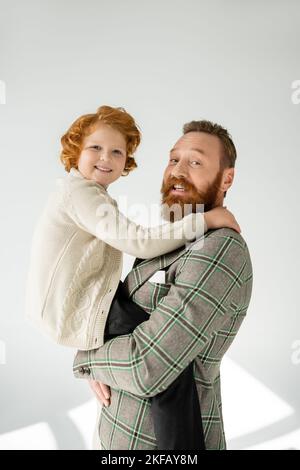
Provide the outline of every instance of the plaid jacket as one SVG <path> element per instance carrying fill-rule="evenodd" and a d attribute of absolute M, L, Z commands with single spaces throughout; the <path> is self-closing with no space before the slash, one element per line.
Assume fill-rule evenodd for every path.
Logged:
<path fill-rule="evenodd" d="M 206 232 L 203 239 L 197 240 L 188 247 L 180 248 L 172 252 L 150 260 L 143 260 L 132 269 L 124 281 L 130 297 L 150 314 L 150 319 L 142 323 L 130 334 L 122 335 L 108 341 L 98 349 L 87 351 L 78 351 L 74 359 L 73 370 L 75 377 L 99 380 L 111 387 L 111 403 L 109 407 L 103 406 L 98 424 L 98 434 L 102 450 L 143 449 L 156 450 L 156 442 L 150 410 L 150 397 L 154 396 L 167 388 L 194 359 L 194 374 L 201 408 L 206 448 L 210 450 L 226 450 L 226 444 L 223 426 L 220 379 L 220 363 L 239 329 L 247 311 L 252 291 L 252 264 L 246 243 L 242 236 L 231 229 L 223 228 Z M 163 285 L 147 281 L 157 270 L 166 270 L 166 281 Z"/>

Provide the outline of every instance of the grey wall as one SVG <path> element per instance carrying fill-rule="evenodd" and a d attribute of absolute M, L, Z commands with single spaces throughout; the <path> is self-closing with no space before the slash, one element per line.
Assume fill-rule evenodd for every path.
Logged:
<path fill-rule="evenodd" d="M 49 424 L 59 448 L 83 448 L 84 444 L 81 434 L 65 413 L 92 399 L 86 384 L 73 378 L 71 369 L 73 352 L 56 346 L 44 339 L 24 321 L 24 287 L 33 226 L 56 177 L 65 174 L 58 160 L 60 137 L 75 118 L 104 104 L 124 107 L 135 117 L 143 132 L 143 141 L 137 153 L 138 169 L 129 176 L 112 185 L 110 191 L 113 196 L 127 195 L 131 203 L 158 203 L 162 174 L 168 158 L 168 150 L 181 134 L 182 124 L 191 119 L 207 118 L 219 122 L 231 131 L 238 150 L 235 182 L 226 199 L 227 206 L 237 217 L 251 252 L 254 271 L 254 291 L 248 316 L 228 356 L 232 361 L 289 406 L 292 412 L 280 418 L 275 408 L 273 422 L 264 423 L 229 440 L 230 448 L 247 448 L 297 433 L 299 442 L 286 445 L 300 448 L 300 427 L 299 360 L 292 360 L 293 347 L 300 338 L 299 301 L 299 144 L 300 100 L 292 99 L 292 84 L 300 78 L 300 3 L 296 0 L 281 1 L 195 0 L 136 1 L 16 0 L 1 0 L 0 5 L 0 80 L 6 84 L 6 100 L 0 104 L 1 208 L 1 298 L 0 339 L 7 355 L 0 367 L 0 444 L 2 435 L 42 422 Z M 226 427 L 230 436 L 230 419 L 242 420 L 244 406 L 254 417 L 258 410 L 248 389 L 240 384 L 247 404 L 241 403 L 239 409 L 225 403 Z M 129 271 L 133 259 L 126 255 L 123 276 Z M 237 374 L 233 380 L 238 382 L 242 378 Z"/>

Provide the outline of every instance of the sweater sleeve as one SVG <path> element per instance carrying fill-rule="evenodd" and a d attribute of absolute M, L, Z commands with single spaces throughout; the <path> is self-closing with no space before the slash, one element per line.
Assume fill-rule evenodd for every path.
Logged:
<path fill-rule="evenodd" d="M 154 227 L 145 227 L 135 223 L 123 215 L 119 210 L 116 201 L 112 198 L 94 182 L 89 180 L 81 180 L 74 185 L 70 184 L 68 192 L 68 214 L 79 227 L 95 236 L 111 246 L 130 255 L 144 259 L 149 259 L 174 250 L 180 247 L 194 239 L 202 236 L 207 229 L 203 213 L 192 213 L 173 223 L 168 222 Z"/>

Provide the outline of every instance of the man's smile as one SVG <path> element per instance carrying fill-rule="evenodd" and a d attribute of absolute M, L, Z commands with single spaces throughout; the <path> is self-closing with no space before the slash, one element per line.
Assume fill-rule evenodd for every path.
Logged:
<path fill-rule="evenodd" d="M 180 184 L 176 184 L 172 186 L 169 192 L 173 193 L 171 194 L 181 195 L 186 194 L 189 190 L 184 185 Z"/>

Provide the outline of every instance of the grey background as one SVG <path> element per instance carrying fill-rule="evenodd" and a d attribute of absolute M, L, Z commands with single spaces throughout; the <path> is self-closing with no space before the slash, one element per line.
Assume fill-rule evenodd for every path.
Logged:
<path fill-rule="evenodd" d="M 159 191 L 169 149 L 180 136 L 183 123 L 192 119 L 210 119 L 227 127 L 232 134 L 238 150 L 235 182 L 225 201 L 228 208 L 233 211 L 240 224 L 251 253 L 254 271 L 253 297 L 246 320 L 228 356 L 292 407 L 293 413 L 285 418 L 230 440 L 228 446 L 237 449 L 258 444 L 300 430 L 299 366 L 291 361 L 293 341 L 300 339 L 299 300 L 299 139 L 300 105 L 291 103 L 292 82 L 300 78 L 300 5 L 298 1 L 264 1 L 212 0 L 208 2 L 191 0 L 139 1 L 10 0 L 0 2 L 0 79 L 6 82 L 6 104 L 0 105 L 1 205 L 1 299 L 0 338 L 6 345 L 6 365 L 0 365 L 0 435 L 41 421 L 49 423 L 59 448 L 85 448 L 82 438 L 75 425 L 66 417 L 66 412 L 92 398 L 86 383 L 72 378 L 72 350 L 57 347 L 42 337 L 24 321 L 24 288 L 33 227 L 56 177 L 65 174 L 58 160 L 61 136 L 75 118 L 84 113 L 94 112 L 99 105 L 124 106 L 135 118 L 142 130 L 143 139 L 136 155 L 139 168 L 110 187 L 112 196 L 127 195 L 130 203 L 160 203 Z M 256 413 L 256 407 L 245 389 L 246 407 Z M 125 255 L 123 278 L 134 260 Z"/>

